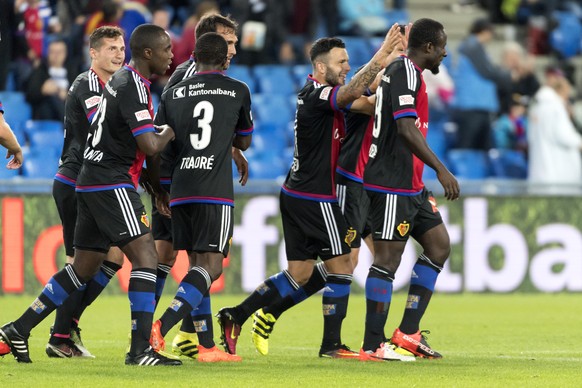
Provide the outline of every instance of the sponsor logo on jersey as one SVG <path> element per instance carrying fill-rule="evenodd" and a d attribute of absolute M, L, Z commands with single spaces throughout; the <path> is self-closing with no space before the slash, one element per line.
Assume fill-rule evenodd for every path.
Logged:
<path fill-rule="evenodd" d="M 184 87 L 180 87 L 173 90 L 173 99 L 178 99 L 186 97 L 186 88 Z"/>
<path fill-rule="evenodd" d="M 193 97 L 207 95 L 222 95 L 231 97 L 235 98 L 236 96 L 236 91 L 232 90 L 225 90 L 221 88 L 217 88 L 215 89 L 208 89 L 194 90 L 190 90 L 188 91 L 188 95 L 189 97 Z M 192 87 L 189 88 L 192 89 Z"/>
<path fill-rule="evenodd" d="M 381 80 L 387 83 L 390 83 L 390 76 L 382 75 L 381 79 L 383 79 Z"/>
<path fill-rule="evenodd" d="M 117 91 L 112 88 L 109 83 L 109 80 L 108 82 L 105 86 L 106 90 L 114 97 L 118 96 L 117 95 Z"/>
<path fill-rule="evenodd" d="M 413 105 L 415 100 L 413 96 L 408 94 L 409 95 L 400 95 L 399 98 L 399 103 L 401 106 L 404 105 Z"/>
<path fill-rule="evenodd" d="M 270 289 L 269 286 L 264 283 L 263 283 L 256 288 L 258 289 L 256 289 L 259 294 L 262 295 L 268 291 Z"/>
<path fill-rule="evenodd" d="M 324 316 L 335 315 L 336 313 L 336 304 L 323 304 L 323 314 Z"/>
<path fill-rule="evenodd" d="M 136 319 L 132 319 L 131 324 L 131 328 L 132 332 L 133 330 L 137 330 L 137 321 Z"/>
<path fill-rule="evenodd" d="M 89 109 L 99 104 L 101 100 L 101 96 L 93 96 L 85 100 L 85 104 L 87 109 Z"/>
<path fill-rule="evenodd" d="M 427 129 L 428 131 L 428 127 L 429 123 L 427 122 L 421 122 L 419 117 L 415 121 L 415 126 L 419 129 Z"/>
<path fill-rule="evenodd" d="M 194 323 L 195 330 L 197 333 L 200 332 L 206 332 L 208 329 L 207 325 L 206 320 L 199 320 L 201 321 L 196 321 L 192 322 Z"/>
<path fill-rule="evenodd" d="M 416 295 L 408 295 L 408 298 L 406 304 L 406 309 L 417 309 L 420 299 L 420 297 Z"/>
<path fill-rule="evenodd" d="M 145 226 L 149 228 L 150 226 L 150 224 L 148 216 L 145 212 L 143 215 L 142 213 L 140 220 Z"/>
<path fill-rule="evenodd" d="M 344 241 L 351 247 L 352 242 L 353 242 L 356 237 L 357 233 L 355 229 L 353 227 L 349 227 L 346 234 Z"/>
<path fill-rule="evenodd" d="M 50 292 L 50 293 L 54 295 L 54 293 L 53 288 L 51 283 L 47 283 L 45 287 L 46 290 Z"/>
<path fill-rule="evenodd" d="M 433 213 L 435 213 L 439 212 L 437 205 L 436 199 L 432 196 L 429 196 L 428 201 L 431 204 Z"/>
<path fill-rule="evenodd" d="M 333 88 L 331 86 L 324 88 L 321 92 L 319 98 L 323 100 L 328 100 L 329 98 L 329 96 Z"/>
<path fill-rule="evenodd" d="M 170 305 L 170 308 L 175 311 L 178 311 L 179 309 L 183 304 L 184 303 L 176 299 L 173 299 Z"/>
<path fill-rule="evenodd" d="M 137 112 L 135 112 L 135 116 L 137 120 L 137 121 L 150 120 L 152 119 L 151 115 L 149 110 L 145 109 Z"/>
<path fill-rule="evenodd" d="M 42 303 L 38 298 L 34 300 L 30 307 L 31 309 L 37 313 L 40 313 L 46 309 L 46 305 L 43 303 Z"/>
<path fill-rule="evenodd" d="M 397 230 L 402 237 L 403 237 L 409 232 L 410 224 L 409 224 L 405 221 L 404 221 L 397 226 Z"/>

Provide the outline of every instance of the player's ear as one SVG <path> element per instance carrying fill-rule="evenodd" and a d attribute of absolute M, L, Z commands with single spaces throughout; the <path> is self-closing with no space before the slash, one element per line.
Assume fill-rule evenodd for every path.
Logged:
<path fill-rule="evenodd" d="M 143 51 L 144 60 L 145 59 L 150 59 L 152 58 L 153 50 L 150 48 L 145 48 Z"/>
<path fill-rule="evenodd" d="M 325 63 L 319 61 L 315 63 L 315 69 L 316 69 L 318 73 L 324 74 L 326 71 L 326 69 L 327 67 Z"/>

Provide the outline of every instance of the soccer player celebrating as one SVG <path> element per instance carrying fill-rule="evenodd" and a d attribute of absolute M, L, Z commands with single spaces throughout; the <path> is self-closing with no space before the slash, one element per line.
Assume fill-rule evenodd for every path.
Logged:
<path fill-rule="evenodd" d="M 420 19 L 413 24 L 409 35 L 407 56 L 401 56 L 387 67 L 376 93 L 375 122 L 369 161 L 364 172 L 364 186 L 369 195 L 375 255 L 373 264 L 370 268 L 365 287 L 367 308 L 364 339 L 359 359 L 379 361 L 383 360 L 386 346 L 384 332 L 392 295 L 393 280 L 408 238 L 412 236 L 423 248 L 423 252 L 419 257 L 413 269 L 406 308 L 401 324 L 394 332 L 391 343 L 405 349 L 419 357 L 440 358 L 440 354 L 431 348 L 419 328 L 420 321 L 431 298 L 438 275 L 450 253 L 450 240 L 433 196 L 424 186 L 422 179 L 424 164 L 434 169 L 443 188 L 445 197 L 449 200 L 458 199 L 460 191 L 458 182 L 430 149 L 425 139 L 428 129 L 428 107 L 426 90 L 422 75 L 423 70 L 428 69 L 434 73 L 438 72 L 440 63 L 446 55 L 447 37 L 442 24 L 430 19 Z"/>
<path fill-rule="evenodd" d="M 75 257 L 73 264 L 56 273 L 49 281 L 39 296 L 19 319 L 0 327 L 0 336 L 9 346 L 18 362 L 30 363 L 28 340 L 30 331 L 45 318 L 71 294 L 91 278 L 99 269 L 105 259 L 110 246 L 119 246 L 132 264 L 128 293 L 131 310 L 131 345 L 125 359 L 125 364 L 146 366 L 163 365 L 182 365 L 179 360 L 169 358 L 153 350 L 149 343 L 155 300 L 156 268 L 158 260 L 149 226 L 149 220 L 136 189 L 141 168 L 147 154 L 152 175 L 159 179 L 155 161 L 152 157 L 161 151 L 174 136 L 173 129 L 167 126 L 154 127 L 152 115 L 153 111 L 148 78 L 153 74 L 165 74 L 173 57 L 170 36 L 160 27 L 148 23 L 136 28 L 130 38 L 131 62 L 113 75 L 105 87 L 101 102 L 92 123 L 84 154 L 84 160 L 77 181 L 78 216 L 74 239 Z M 167 195 L 157 183 L 152 189 L 167 200 Z"/>
<path fill-rule="evenodd" d="M 23 157 L 22 150 L 15 136 L 10 127 L 4 118 L 4 110 L 1 100 L 0 102 L 0 144 L 7 149 L 6 159 L 10 159 L 8 162 L 6 167 L 9 169 L 17 169 L 21 167 L 23 162 Z"/>
<path fill-rule="evenodd" d="M 197 346 L 199 342 L 207 349 L 214 348 L 213 327 L 210 294 L 207 293 L 198 307 L 192 311 L 192 315 L 187 317 L 183 320 L 179 331 L 172 341 L 172 349 L 174 353 L 196 359 L 198 352 Z M 158 212 L 154 201 L 152 201 L 152 231 L 160 261 L 157 272 L 156 303 L 159 301 L 168 275 L 175 262 L 178 251 L 174 250 L 172 243 L 172 235 L 171 220 Z M 237 25 L 235 21 L 219 14 L 211 13 L 202 17 L 196 26 L 195 35 L 197 41 L 204 33 L 215 32 L 221 35 L 227 41 L 228 49 L 227 58 L 223 70 L 229 67 L 231 59 L 236 55 L 237 31 Z M 163 91 L 165 91 L 183 80 L 191 77 L 195 74 L 196 62 L 193 54 L 188 60 L 179 65 L 170 78 Z M 162 187 L 170 192 L 171 174 L 170 168 L 174 162 L 172 153 L 164 151 L 161 155 L 161 162 L 160 173 Z M 248 178 L 248 162 L 240 149 L 232 146 L 232 155 L 240 175 L 240 184 L 245 185 Z M 189 267 L 198 264 L 191 261 Z"/>
<path fill-rule="evenodd" d="M 373 105 L 362 95 L 385 64 L 386 59 L 400 40 L 398 26 L 394 25 L 387 34 L 382 46 L 365 67 L 346 85 L 345 80 L 350 68 L 345 44 L 338 38 L 321 38 L 314 43 L 310 51 L 313 72 L 298 95 L 295 128 L 295 149 L 293 163 L 281 191 L 280 202 L 288 265 L 287 269 L 265 280 L 247 299 L 237 306 L 220 309 L 218 313 L 225 349 L 234 355 L 241 326 L 252 313 L 263 307 L 277 303 L 284 297 L 293 293 L 301 298 L 314 293 L 313 289 L 323 282 L 326 290 L 323 296 L 324 332 L 319 357 L 340 358 L 358 358 L 358 353 L 351 351 L 341 340 L 341 324 L 346 315 L 353 269 L 349 253 L 355 231 L 347 225 L 337 201 L 334 178 L 336 163 L 341 143 L 345 135 L 344 109 L 373 114 Z M 275 321 L 272 316 L 261 316 L 264 332 L 269 334 Z M 324 263 L 314 264 L 317 257 L 322 259 Z"/>
<path fill-rule="evenodd" d="M 251 102 L 250 91 L 244 83 L 226 76 L 222 72 L 228 59 L 226 39 L 218 33 L 210 32 L 199 37 L 195 46 L 196 68 L 194 75 L 168 89 L 163 95 L 156 119 L 157 124 L 167 124 L 176 129 L 176 138 L 170 145 L 170 152 L 174 155 L 171 180 L 171 194 L 173 250 L 187 250 L 192 267 L 182 280 L 177 293 L 170 306 L 152 328 L 151 344 L 156 349 L 164 349 L 164 335 L 182 319 L 186 317 L 207 298 L 211 283 L 222 274 L 222 261 L 228 254 L 233 228 L 232 220 L 234 199 L 232 176 L 232 146 L 245 150 L 250 145 L 253 126 L 251 115 Z M 226 353 L 215 346 L 208 348 L 200 341 L 198 358 L 199 362 L 240 361 L 240 357 Z"/>
<path fill-rule="evenodd" d="M 68 266 L 73 262 L 74 252 L 73 242 L 77 213 L 77 203 L 75 189 L 76 182 L 83 160 L 83 153 L 90 125 L 99 105 L 105 84 L 117 70 L 123 66 L 125 57 L 124 33 L 119 27 L 103 26 L 93 31 L 89 39 L 89 51 L 91 58 L 91 66 L 89 70 L 80 74 L 75 80 L 69 90 L 65 104 L 65 139 L 58 169 L 53 186 L 53 195 L 63 227 L 64 243 Z M 85 348 L 81 340 L 78 323 L 83 312 L 98 296 L 123 264 L 123 254 L 119 248 L 112 247 L 96 275 L 84 286 L 75 292 L 57 309 L 54 326 L 46 350 L 47 356 L 64 358 L 77 357 L 92 357 L 91 353 Z"/>

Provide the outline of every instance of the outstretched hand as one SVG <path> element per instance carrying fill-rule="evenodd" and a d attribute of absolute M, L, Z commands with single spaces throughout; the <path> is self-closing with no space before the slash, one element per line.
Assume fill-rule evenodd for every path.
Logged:
<path fill-rule="evenodd" d="M 444 195 L 447 200 L 455 200 L 459 198 L 460 192 L 460 188 L 459 184 L 457 180 L 448 170 L 444 169 L 445 170 L 437 173 L 437 177 L 442 186 L 444 190 Z"/>
<path fill-rule="evenodd" d="M 17 169 L 21 167 L 23 162 L 23 155 L 22 151 L 19 151 L 15 153 L 8 151 L 7 150 L 6 159 L 10 159 L 7 164 L 6 167 L 9 169 Z"/>

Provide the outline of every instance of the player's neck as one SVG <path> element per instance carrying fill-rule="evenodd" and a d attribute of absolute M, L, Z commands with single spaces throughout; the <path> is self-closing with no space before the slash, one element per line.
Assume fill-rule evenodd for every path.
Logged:
<path fill-rule="evenodd" d="M 152 73 L 146 63 L 142 61 L 131 59 L 128 65 L 134 69 L 144 78 L 149 80 L 152 74 Z"/>
<path fill-rule="evenodd" d="M 424 61 L 422 59 L 416 52 L 412 51 L 409 50 L 406 55 L 411 61 L 423 71 L 426 67 L 426 65 Z"/>
<path fill-rule="evenodd" d="M 107 83 L 113 74 L 98 67 L 92 65 L 91 68 L 92 69 L 94 73 L 96 73 L 98 77 L 104 84 Z"/>
<path fill-rule="evenodd" d="M 213 65 L 206 65 L 199 62 L 196 65 L 196 73 L 203 72 L 221 72 L 223 71 L 222 67 L 218 68 L 217 66 Z"/>

